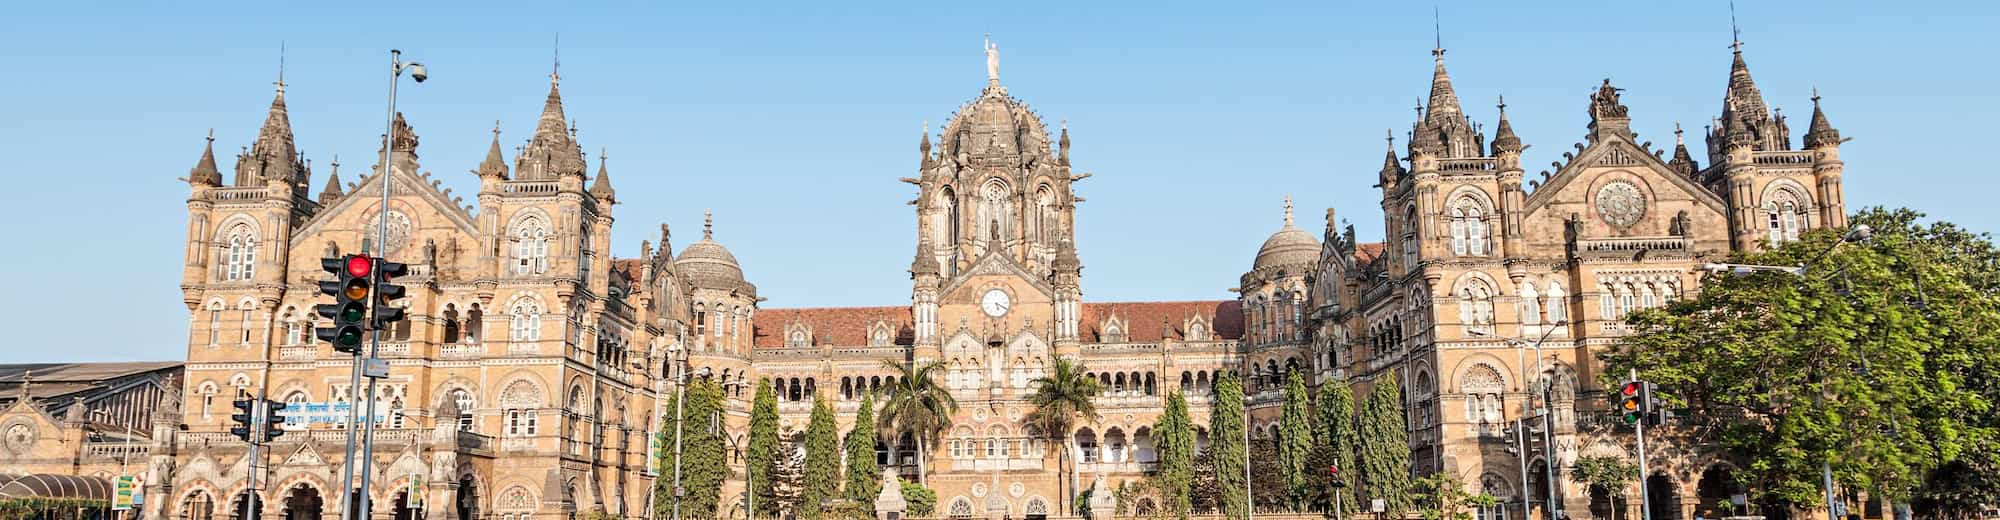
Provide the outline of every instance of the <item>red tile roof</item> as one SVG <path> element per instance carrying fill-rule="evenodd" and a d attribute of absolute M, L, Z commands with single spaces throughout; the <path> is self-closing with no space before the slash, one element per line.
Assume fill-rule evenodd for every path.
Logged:
<path fill-rule="evenodd" d="M 909 306 L 882 306 L 876 307 L 801 308 L 759 309 L 753 319 L 753 346 L 760 348 L 783 347 L 785 327 L 799 321 L 811 327 L 815 345 L 866 346 L 868 329 L 878 320 L 886 320 L 897 332 L 893 343 L 906 346 L 912 342 L 912 316 Z M 1155 341 L 1162 338 L 1163 324 L 1172 326 L 1172 338 L 1183 339 L 1186 319 L 1197 315 L 1208 321 L 1216 339 L 1237 339 L 1243 332 L 1242 315 L 1238 302 L 1233 300 L 1207 301 L 1083 303 L 1081 331 L 1085 341 L 1097 341 L 1105 320 L 1114 315 L 1124 321 L 1128 338 L 1133 341 Z"/>
<path fill-rule="evenodd" d="M 1357 243 L 1355 256 L 1357 264 L 1366 264 L 1376 258 L 1380 257 L 1385 251 L 1387 246 L 1386 242 Z"/>
<path fill-rule="evenodd" d="M 753 318 L 753 345 L 759 348 L 784 346 L 785 328 L 795 322 L 803 322 L 811 328 L 815 344 L 829 344 L 839 346 L 867 346 L 867 330 L 878 320 L 885 320 L 898 331 L 893 343 L 903 345 L 911 344 L 913 318 L 909 306 L 882 306 L 876 307 L 802 308 L 758 309 Z"/>
<path fill-rule="evenodd" d="M 628 258 L 623 259 L 613 259 L 611 262 L 611 270 L 620 274 L 630 283 L 635 284 L 640 283 L 644 264 L 644 259 Z"/>

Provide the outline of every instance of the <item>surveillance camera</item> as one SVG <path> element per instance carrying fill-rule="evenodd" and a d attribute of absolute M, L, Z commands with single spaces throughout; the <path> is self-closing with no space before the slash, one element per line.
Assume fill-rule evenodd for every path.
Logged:
<path fill-rule="evenodd" d="M 420 63 L 412 63 L 409 67 L 411 75 L 416 82 L 421 83 L 427 79 L 427 71 L 424 65 Z"/>

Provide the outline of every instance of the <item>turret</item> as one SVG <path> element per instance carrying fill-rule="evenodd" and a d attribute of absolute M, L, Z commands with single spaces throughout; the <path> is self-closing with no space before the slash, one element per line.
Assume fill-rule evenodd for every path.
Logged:
<path fill-rule="evenodd" d="M 600 164 L 596 179 L 590 187 L 589 192 L 599 200 L 601 206 L 607 207 L 616 201 L 615 191 L 611 184 L 606 164 L 608 159 L 607 154 L 601 149 L 599 158 Z"/>
<path fill-rule="evenodd" d="M 343 195 L 338 172 L 339 164 L 337 154 L 330 164 L 331 168 L 330 174 L 322 191 L 318 196 L 318 203 L 322 208 L 329 207 L 335 203 Z"/>
<path fill-rule="evenodd" d="M 1696 179 L 1700 168 L 1689 152 L 1686 145 L 1683 130 L 1677 122 L 1675 128 L 1675 134 L 1676 144 L 1673 156 L 1667 164 L 1673 170 L 1692 179 Z"/>
<path fill-rule="evenodd" d="M 1847 223 L 1841 181 L 1845 163 L 1840 158 L 1840 146 L 1844 141 L 1839 132 L 1828 121 L 1821 107 L 1819 94 L 1815 88 L 1812 99 L 1814 110 L 1804 144 L 1814 152 L 1815 197 L 1818 201 L 1819 220 L 1829 227 L 1845 227 Z"/>
<path fill-rule="evenodd" d="M 1515 133 L 1507 116 L 1505 102 L 1502 96 L 1497 105 L 1499 114 L 1496 133 L 1492 148 L 1494 154 L 1499 185 L 1498 205 L 1501 253 L 1509 259 L 1522 258 L 1523 238 L 1521 217 L 1525 196 L 1522 186 L 1523 171 L 1520 164 L 1521 153 L 1527 148 Z M 1508 262 L 1510 276 L 1516 273 L 1525 276 L 1526 264 L 1521 262 Z"/>
<path fill-rule="evenodd" d="M 222 179 L 213 154 L 213 131 L 211 130 L 206 140 L 204 150 L 196 165 L 190 170 L 189 175 L 185 180 L 193 187 L 197 189 L 218 187 L 221 183 Z"/>
<path fill-rule="evenodd" d="M 519 180 L 549 180 L 574 179 L 579 187 L 586 171 L 580 148 L 573 136 L 565 127 L 566 122 L 559 90 L 559 75 L 552 73 L 550 87 L 543 110 L 537 121 L 535 133 L 517 158 L 516 173 Z"/>
<path fill-rule="evenodd" d="M 938 291 L 941 280 L 941 267 L 929 237 L 922 237 L 919 241 L 909 272 L 913 281 L 912 304 L 914 344 L 919 350 L 916 354 L 927 359 L 936 359 L 939 355 Z"/>

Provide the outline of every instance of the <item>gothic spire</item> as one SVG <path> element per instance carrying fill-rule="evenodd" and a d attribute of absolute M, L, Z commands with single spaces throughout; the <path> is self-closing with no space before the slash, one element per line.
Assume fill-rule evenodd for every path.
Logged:
<path fill-rule="evenodd" d="M 927 167 L 931 164 L 932 160 L 931 152 L 932 144 L 929 137 L 928 126 L 928 121 L 925 120 L 922 127 L 922 133 L 919 147 L 922 158 L 923 165 Z"/>
<path fill-rule="evenodd" d="M 915 257 L 910 268 L 911 275 L 935 275 L 940 274 L 941 268 L 936 258 L 935 251 L 928 237 L 924 237 L 919 240 Z"/>
<path fill-rule="evenodd" d="M 1434 71 L 1430 94 L 1426 106 L 1426 118 L 1435 121 L 1441 118 L 1461 116 L 1462 111 L 1443 60 L 1445 49 L 1440 47 L 1432 50 L 1434 58 Z"/>
<path fill-rule="evenodd" d="M 1697 165 L 1688 150 L 1685 142 L 1684 133 L 1679 123 L 1675 123 L 1675 133 L 1676 144 L 1673 156 L 1667 164 L 1671 169 L 1692 178 L 1698 171 Z"/>
<path fill-rule="evenodd" d="M 324 188 L 318 197 L 319 204 L 323 207 L 329 206 L 342 195 L 340 181 L 338 174 L 339 163 L 337 153 L 331 163 L 331 171 Z"/>
<path fill-rule="evenodd" d="M 608 157 L 604 150 L 600 149 L 600 167 L 597 173 L 596 179 L 589 189 L 591 194 L 601 199 L 615 202 L 615 191 L 611 185 L 611 183 L 606 165 Z"/>
<path fill-rule="evenodd" d="M 221 176 L 213 154 L 213 133 L 212 128 L 206 138 L 204 151 L 197 164 L 190 171 L 187 181 L 192 185 L 213 187 L 221 185 Z"/>
<path fill-rule="evenodd" d="M 1386 152 L 1384 164 L 1380 172 L 1383 183 L 1386 184 L 1402 174 L 1403 171 L 1394 146 L 1393 130 L 1388 130 L 1386 140 L 1388 144 Z"/>
<path fill-rule="evenodd" d="M 1811 100 L 1814 108 L 1804 143 L 1807 148 L 1818 148 L 1822 146 L 1838 145 L 1842 140 L 1837 129 L 1833 128 L 1821 109 L 1820 98 L 1815 87 Z"/>
<path fill-rule="evenodd" d="M 518 158 L 517 175 L 522 180 L 551 180 L 565 175 L 581 177 L 585 172 L 580 146 L 575 142 L 574 136 L 566 127 L 566 121 L 559 89 L 559 73 L 552 73 L 550 86 L 542 112 L 537 121 L 536 129 L 526 148 Z"/>
<path fill-rule="evenodd" d="M 1506 104 L 1502 95 L 1497 105 L 1499 113 L 1497 133 L 1492 143 L 1494 153 L 1519 153 L 1524 149 L 1520 140 L 1513 130 L 1505 112 Z"/>
<path fill-rule="evenodd" d="M 296 186 L 302 186 L 304 169 L 299 162 L 285 99 L 285 84 L 282 80 L 275 82 L 276 92 L 258 136 L 245 159 L 248 163 L 239 165 L 235 186 L 260 186 L 269 180 L 284 180 Z"/>
<path fill-rule="evenodd" d="M 1059 164 L 1066 165 L 1070 165 L 1069 154 L 1071 146 L 1069 135 L 1067 131 L 1067 121 L 1064 117 L 1061 121 L 1061 126 L 1060 135 L 1058 143 L 1059 147 Z"/>
<path fill-rule="evenodd" d="M 481 177 L 493 177 L 504 181 L 508 174 L 508 168 L 505 164 L 500 144 L 498 138 L 501 132 L 499 126 L 500 122 L 497 120 L 492 132 L 494 136 L 485 158 L 474 172 Z"/>

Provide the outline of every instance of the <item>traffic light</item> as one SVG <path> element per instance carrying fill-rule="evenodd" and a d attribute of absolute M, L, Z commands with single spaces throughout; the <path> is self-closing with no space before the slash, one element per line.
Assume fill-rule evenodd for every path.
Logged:
<path fill-rule="evenodd" d="M 1653 386 L 1650 382 L 1634 380 L 1624 383 L 1620 391 L 1620 411 L 1623 421 L 1629 425 L 1637 425 L 1643 421 L 1648 424 L 1658 424 L 1653 396 Z"/>
<path fill-rule="evenodd" d="M 1329 475 L 1331 478 L 1331 486 L 1337 488 L 1343 488 L 1347 486 L 1340 475 L 1340 468 L 1336 465 L 1329 465 L 1328 470 Z"/>
<path fill-rule="evenodd" d="M 282 426 L 285 422 L 285 418 L 279 413 L 287 408 L 287 403 L 271 400 L 264 400 L 264 426 L 263 437 L 266 442 L 284 433 Z"/>
<path fill-rule="evenodd" d="M 407 264 L 387 261 L 381 258 L 373 258 L 375 289 L 375 298 L 373 302 L 373 319 L 370 325 L 377 331 L 389 330 L 391 324 L 404 319 L 404 310 L 391 305 L 392 302 L 405 296 L 406 290 L 402 285 L 392 283 L 393 279 L 408 274 Z"/>
<path fill-rule="evenodd" d="M 316 313 L 331 320 L 333 326 L 318 328 L 314 331 L 318 338 L 331 344 L 336 351 L 358 355 L 362 344 L 371 276 L 375 270 L 373 259 L 359 255 L 346 255 L 342 257 L 322 259 L 322 270 L 334 274 L 334 280 L 319 282 L 320 293 L 334 296 L 334 303 L 316 305 Z"/>
<path fill-rule="evenodd" d="M 252 442 L 251 432 L 255 419 L 254 408 L 257 404 L 257 400 L 252 399 L 247 396 L 239 396 L 239 398 L 233 401 L 232 405 L 236 412 L 231 415 L 233 423 L 230 429 L 231 434 L 247 442 Z"/>

